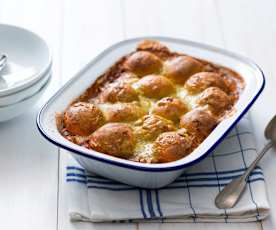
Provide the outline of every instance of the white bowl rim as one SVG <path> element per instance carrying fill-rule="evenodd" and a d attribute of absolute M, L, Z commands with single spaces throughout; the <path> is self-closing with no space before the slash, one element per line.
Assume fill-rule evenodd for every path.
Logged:
<path fill-rule="evenodd" d="M 40 93 L 41 91 L 48 87 L 48 85 L 49 85 L 52 78 L 52 74 L 51 72 L 47 74 L 47 78 L 48 78 L 44 84 L 34 93 L 33 94 L 26 97 L 21 100 L 14 103 L 2 106 L 0 104 L 0 109 L 3 109 L 11 107 L 21 103 L 27 100 L 28 100 L 33 97 Z"/>
<path fill-rule="evenodd" d="M 3 108 L 11 106 L 13 106 L 22 102 L 29 99 L 37 94 L 42 90 L 44 89 L 44 87 L 48 85 L 51 80 L 52 76 L 52 72 L 50 71 L 51 72 L 47 72 L 44 76 L 46 80 L 44 84 L 43 82 L 43 85 L 39 87 L 40 88 L 33 93 L 32 94 L 22 98 L 22 99 L 13 103 L 5 105 L 1 105 L 0 103 L 0 109 Z"/>
<path fill-rule="evenodd" d="M 263 90 L 265 85 L 265 77 L 263 71 L 257 64 L 247 57 L 234 53 L 230 51 L 205 44 L 183 39 L 159 36 L 148 36 L 144 37 L 137 37 L 121 41 L 113 45 L 106 49 L 98 55 L 65 84 L 48 100 L 38 113 L 36 122 L 39 132 L 49 141 L 55 145 L 81 156 L 124 168 L 132 169 L 140 171 L 153 172 L 164 172 L 180 170 L 195 164 L 203 159 L 217 147 L 217 146 L 239 121 L 243 117 L 259 96 Z M 147 164 L 118 158 L 104 154 L 78 146 L 68 146 L 69 141 L 65 140 L 61 142 L 52 139 L 44 129 L 41 120 L 43 112 L 70 84 L 78 79 L 86 70 L 88 68 L 108 53 L 123 44 L 132 42 L 136 42 L 146 39 L 162 40 L 169 42 L 183 43 L 199 48 L 205 49 L 225 55 L 240 60 L 256 70 L 262 78 L 258 89 L 252 99 L 241 113 L 232 123 L 226 131 L 221 134 L 208 150 L 199 157 L 187 163 L 180 163 L 181 159 L 170 163 L 154 164 Z M 92 153 L 97 153 L 96 155 Z"/>
<path fill-rule="evenodd" d="M 12 96 L 14 96 L 14 95 L 22 92 L 29 89 L 40 82 L 43 81 L 44 77 L 50 73 L 51 73 L 52 67 L 52 63 L 51 63 L 46 70 L 42 73 L 39 73 L 42 75 L 36 80 L 38 81 L 32 82 L 34 83 L 23 88 L 13 92 L 11 92 L 7 94 L 1 95 L 0 93 L 0 98 L 4 98 Z"/>
<path fill-rule="evenodd" d="M 0 90 L 0 96 L 6 96 L 16 93 L 25 89 L 40 80 L 51 67 L 52 65 L 52 57 L 51 50 L 48 45 L 45 41 L 41 36 L 37 34 L 32 31 L 25 28 L 10 24 L 0 23 L 0 27 L 11 27 L 18 30 L 21 30 L 28 33 L 37 38 L 43 43 L 48 51 L 48 59 L 47 64 L 37 73 L 33 75 L 37 77 L 33 77 L 29 80 L 23 82 L 22 84 L 18 85 L 2 90 Z"/>

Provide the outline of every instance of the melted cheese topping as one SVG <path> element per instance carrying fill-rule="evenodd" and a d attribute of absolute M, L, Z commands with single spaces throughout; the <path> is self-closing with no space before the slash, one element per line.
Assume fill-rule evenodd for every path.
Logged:
<path fill-rule="evenodd" d="M 136 137 L 137 141 L 135 148 L 133 152 L 133 155 L 129 160 L 137 161 L 146 163 L 150 163 L 154 162 L 153 150 L 152 149 L 154 140 L 152 141 L 148 141 L 137 138 Z M 190 95 L 186 89 L 182 86 L 180 85 L 174 84 L 175 89 L 175 93 L 167 96 L 180 99 L 187 106 L 189 110 L 191 110 L 196 107 L 196 102 L 200 94 L 198 94 Z M 145 97 L 139 94 L 139 106 L 141 106 L 147 113 L 148 114 L 152 114 L 152 111 L 155 104 L 160 99 L 156 99 Z M 119 102 L 115 103 L 102 103 L 98 104 L 98 106 L 102 111 L 106 111 L 107 109 L 123 103 Z M 134 131 L 137 130 L 137 125 L 135 125 L 136 121 L 130 121 L 128 122 L 124 122 L 122 123 L 127 123 Z M 138 87 L 136 83 L 133 83 L 132 86 L 134 89 L 138 90 Z M 179 126 L 178 122 L 173 124 L 178 128 L 179 128 Z"/>
<path fill-rule="evenodd" d="M 108 121 L 109 112 L 116 108 L 121 108 L 127 104 L 123 102 L 110 103 L 98 100 L 98 96 L 105 86 L 117 80 L 116 77 L 120 71 L 126 57 L 128 56 L 122 58 L 119 62 L 113 65 L 108 71 L 98 78 L 98 80 L 82 95 L 74 101 L 85 101 L 90 103 L 94 103 L 100 108 L 109 123 L 113 121 Z M 137 82 L 140 78 L 134 76 L 133 81 L 129 80 L 128 82 L 137 93 L 140 101 L 129 102 L 128 104 L 135 104 L 136 108 L 132 110 L 131 109 L 119 109 L 118 117 L 124 116 L 125 111 L 131 115 L 129 116 L 135 116 L 137 114 L 137 119 L 120 120 L 116 121 L 126 123 L 133 129 L 134 133 L 141 127 L 141 123 L 137 125 L 137 120 L 143 117 L 143 114 L 152 114 L 155 104 L 160 100 L 143 96 L 141 92 L 139 92 L 139 85 Z M 142 138 L 136 137 L 136 145 L 133 151 L 133 155 L 128 159 L 130 160 L 148 163 L 156 163 L 153 154 L 153 144 L 155 140 L 145 140 Z M 167 96 L 179 99 L 185 104 L 189 111 L 197 107 L 197 101 L 201 94 L 202 93 L 195 94 L 191 94 L 185 89 L 184 84 L 177 84 L 172 82 L 175 89 L 174 93 Z M 243 86 L 243 81 L 241 77 L 233 71 L 226 68 L 211 64 L 203 60 L 199 60 L 205 67 L 205 71 L 212 72 L 212 71 L 221 73 L 237 82 L 237 90 L 230 85 L 231 94 L 239 94 Z M 165 47 L 160 45 L 159 43 L 154 42 L 152 43 L 146 43 L 141 47 L 146 50 L 147 49 L 160 56 L 163 62 L 169 58 L 181 55 L 179 54 L 171 52 Z M 71 134 L 65 129 L 65 131 L 61 131 L 64 137 L 82 146 L 90 137 L 82 137 Z M 179 121 L 174 121 L 173 123 L 177 130 L 179 127 Z M 163 67 L 158 71 L 159 74 L 164 76 L 164 70 Z M 137 107 L 141 108 L 141 114 L 139 114 Z M 154 49 L 150 50 L 152 45 Z M 157 52 L 161 51 L 161 53 Z"/>

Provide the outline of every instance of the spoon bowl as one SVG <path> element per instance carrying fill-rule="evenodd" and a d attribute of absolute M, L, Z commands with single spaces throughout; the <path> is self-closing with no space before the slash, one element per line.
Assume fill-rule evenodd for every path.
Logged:
<path fill-rule="evenodd" d="M 266 127 L 264 134 L 265 134 L 266 139 L 271 140 L 275 145 L 276 141 L 276 114 L 270 121 Z"/>
<path fill-rule="evenodd" d="M 220 191 L 215 200 L 215 204 L 218 208 L 222 209 L 226 209 L 234 207 L 236 203 L 237 203 L 244 191 L 246 187 L 247 181 L 250 174 L 254 169 L 258 163 L 269 149 L 275 144 L 276 144 L 276 114 L 270 121 L 267 125 L 264 132 L 265 137 L 269 140 L 268 142 L 263 148 L 256 158 L 242 175 L 237 178 L 233 180 Z"/>

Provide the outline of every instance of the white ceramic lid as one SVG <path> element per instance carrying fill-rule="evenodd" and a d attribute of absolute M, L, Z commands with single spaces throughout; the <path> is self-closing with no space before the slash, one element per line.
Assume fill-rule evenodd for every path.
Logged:
<path fill-rule="evenodd" d="M 45 41 L 40 37 L 32 32 L 25 29 L 10 25 L 0 24 L 0 55 L 4 54 L 8 56 L 8 60 L 7 65 L 0 73 L 0 97 L 3 96 L 8 95 L 26 88 L 42 79 L 45 74 L 51 66 L 51 57 L 49 49 Z"/>

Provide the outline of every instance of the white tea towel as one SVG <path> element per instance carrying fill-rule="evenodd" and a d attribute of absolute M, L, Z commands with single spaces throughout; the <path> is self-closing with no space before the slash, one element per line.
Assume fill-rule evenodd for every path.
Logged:
<path fill-rule="evenodd" d="M 239 123 L 216 149 L 202 161 L 185 172 L 171 184 L 163 188 L 150 190 L 137 188 L 107 179 L 85 171 L 75 160 L 70 157 L 67 169 L 67 174 L 66 179 L 68 188 L 69 210 L 69 215 L 72 221 L 110 222 L 115 221 L 141 222 L 145 221 L 162 222 L 242 222 L 257 221 L 265 218 L 269 212 L 269 204 L 267 198 L 263 173 L 261 167 L 256 167 L 249 179 L 247 187 L 241 199 L 234 208 L 226 210 L 217 209 L 214 204 L 214 200 L 219 191 L 234 178 L 242 174 L 246 168 L 256 156 L 256 150 L 251 130 L 250 121 L 248 117 L 244 117 Z"/>

